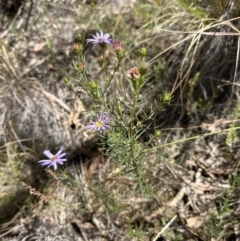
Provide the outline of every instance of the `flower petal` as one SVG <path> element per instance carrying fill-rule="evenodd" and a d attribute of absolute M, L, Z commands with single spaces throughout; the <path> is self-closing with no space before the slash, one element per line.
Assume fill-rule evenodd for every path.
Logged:
<path fill-rule="evenodd" d="M 53 162 L 50 160 L 43 160 L 39 161 L 39 162 L 41 166 L 45 166 L 50 164 Z"/>
<path fill-rule="evenodd" d="M 66 161 L 63 159 L 58 159 L 57 162 L 57 164 L 59 164 L 63 165 L 63 161 Z"/>
<path fill-rule="evenodd" d="M 64 151 L 61 149 L 54 155 L 57 157 Z"/>
<path fill-rule="evenodd" d="M 57 159 L 56 161 L 57 163 L 61 163 L 64 164 L 62 163 L 68 160 L 66 159 Z"/>
<path fill-rule="evenodd" d="M 55 162 L 52 164 L 54 168 L 54 170 L 57 170 L 57 163 Z"/>
<path fill-rule="evenodd" d="M 59 155 L 56 155 L 57 159 L 61 159 L 62 157 L 66 156 L 66 153 L 63 153 Z"/>
<path fill-rule="evenodd" d="M 96 128 L 96 124 L 94 123 L 90 123 L 89 125 L 84 128 L 89 129 L 91 129 Z"/>
<path fill-rule="evenodd" d="M 93 39 L 89 39 L 88 38 L 87 43 L 91 43 L 89 42 L 94 43 L 98 43 L 98 41 Z"/>
<path fill-rule="evenodd" d="M 109 37 L 111 35 L 107 33 L 106 33 L 103 37 L 106 41 Z"/>
<path fill-rule="evenodd" d="M 50 165 L 49 164 L 48 168 L 52 166 L 53 166 L 54 170 L 57 170 L 57 163 L 55 159 L 54 161 L 52 161 Z"/>
<path fill-rule="evenodd" d="M 96 37 L 94 38 L 98 38 L 96 39 L 100 40 L 98 39 L 102 37 L 98 34 L 100 33 L 96 33 Z"/>
<path fill-rule="evenodd" d="M 53 155 L 49 150 L 48 150 L 46 150 L 42 153 L 50 159 Z"/>

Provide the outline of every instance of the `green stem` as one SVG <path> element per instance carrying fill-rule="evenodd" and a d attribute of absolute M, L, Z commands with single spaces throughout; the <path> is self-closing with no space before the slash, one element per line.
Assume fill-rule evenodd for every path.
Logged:
<path fill-rule="evenodd" d="M 105 87 L 103 93 L 102 91 L 102 96 L 100 97 L 103 97 L 107 90 L 109 86 L 117 71 L 120 65 L 120 63 L 118 63 L 114 70 L 114 71 L 112 75 L 108 81 Z"/>
<path fill-rule="evenodd" d="M 157 146 L 144 150 L 145 153 L 147 151 L 159 149 L 164 147 L 169 146 L 173 144 L 181 143 L 182 142 L 194 140 L 202 137 L 206 137 L 217 134 L 225 132 L 227 132 L 234 129 L 235 130 L 239 130 L 240 128 L 240 127 L 235 127 L 237 128 L 229 128 L 222 130 L 212 132 L 198 135 L 191 137 L 186 138 L 179 140 L 168 143 L 162 144 L 164 145 Z"/>
<path fill-rule="evenodd" d="M 137 175 L 138 177 L 138 169 L 136 161 L 136 158 L 134 157 L 134 153 L 135 137 L 133 132 L 134 124 L 134 115 L 136 111 L 136 106 L 139 94 L 139 90 L 138 89 L 134 95 L 134 101 L 132 107 L 130 118 L 130 123 L 129 136 L 131 141 L 130 142 L 130 148 L 131 152 L 130 155 L 131 155 L 130 159 L 132 163 L 133 168 L 134 168 Z"/>

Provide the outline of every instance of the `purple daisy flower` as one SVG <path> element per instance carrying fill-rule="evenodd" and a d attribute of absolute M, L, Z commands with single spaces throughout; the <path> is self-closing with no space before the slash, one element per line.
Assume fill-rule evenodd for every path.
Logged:
<path fill-rule="evenodd" d="M 89 43 L 89 42 L 93 43 L 93 47 L 94 49 L 96 45 L 100 43 L 100 44 L 104 43 L 108 44 L 112 44 L 113 39 L 108 38 L 110 37 L 110 34 L 106 33 L 107 34 L 103 34 L 103 33 L 100 29 L 100 33 L 96 33 L 96 35 L 89 34 L 94 37 L 92 38 L 86 39 L 86 42 Z"/>
<path fill-rule="evenodd" d="M 68 159 L 62 159 L 66 154 L 66 152 L 65 154 L 61 148 L 54 156 L 49 150 L 46 150 L 43 152 L 45 156 L 46 156 L 50 159 L 44 160 L 40 160 L 39 162 L 41 166 L 47 166 L 48 164 L 48 167 L 53 166 L 55 171 L 57 168 L 57 164 L 59 164 L 63 165 L 63 162 L 67 160 Z"/>
<path fill-rule="evenodd" d="M 97 119 L 96 121 L 92 121 L 87 127 L 86 125 L 86 129 L 89 129 L 95 131 L 99 131 L 100 133 L 100 134 L 104 131 L 109 129 L 111 127 L 108 125 L 109 121 L 110 123 L 109 118 L 107 114 L 97 114 Z"/>

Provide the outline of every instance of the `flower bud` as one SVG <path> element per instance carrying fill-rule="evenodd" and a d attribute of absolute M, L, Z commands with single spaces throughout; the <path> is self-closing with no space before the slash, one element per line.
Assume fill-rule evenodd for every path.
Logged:
<path fill-rule="evenodd" d="M 156 130 L 155 135 L 155 137 L 160 137 L 162 133 L 160 130 Z"/>
<path fill-rule="evenodd" d="M 98 87 L 96 83 L 95 82 L 91 82 L 90 81 L 89 86 L 91 90 L 91 92 L 94 96 L 98 96 Z"/>
<path fill-rule="evenodd" d="M 131 79 L 132 81 L 132 85 L 136 93 L 138 92 L 141 87 L 143 80 L 143 79 L 137 67 L 134 67 L 130 69 L 127 73 L 127 77 Z"/>
<path fill-rule="evenodd" d="M 79 61 L 75 63 L 75 67 L 77 70 L 78 71 L 81 73 L 83 72 L 85 68 L 84 64 L 80 61 Z"/>
<path fill-rule="evenodd" d="M 69 91 L 72 89 L 72 84 L 71 86 L 70 80 L 65 77 L 63 80 L 62 80 L 64 84 L 65 84 Z"/>
<path fill-rule="evenodd" d="M 122 45 L 120 41 L 113 41 L 112 45 L 118 59 L 120 61 L 122 60 L 125 54 L 125 51 L 122 47 Z"/>
<path fill-rule="evenodd" d="M 72 46 L 72 51 L 74 55 L 78 55 L 82 53 L 82 46 L 78 44 L 74 43 Z"/>
<path fill-rule="evenodd" d="M 139 67 L 139 71 L 141 75 L 142 76 L 146 75 L 148 67 L 146 63 L 144 62 L 142 62 Z"/>
<path fill-rule="evenodd" d="M 164 103 L 168 103 L 171 99 L 171 93 L 167 92 L 164 93 L 163 101 Z"/>
<path fill-rule="evenodd" d="M 76 40 L 78 43 L 82 43 L 82 36 L 79 34 L 76 38 Z"/>
<path fill-rule="evenodd" d="M 141 76 L 141 75 L 137 67 L 134 67 L 130 69 L 127 73 L 127 77 L 131 79 L 132 80 L 136 80 L 140 78 Z"/>
<path fill-rule="evenodd" d="M 146 48 L 144 47 L 141 48 L 137 51 L 139 55 L 143 58 L 146 56 L 147 52 Z"/>

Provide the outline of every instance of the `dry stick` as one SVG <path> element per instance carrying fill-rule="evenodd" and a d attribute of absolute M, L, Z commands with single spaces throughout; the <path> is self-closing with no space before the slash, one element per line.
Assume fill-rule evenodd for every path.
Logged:
<path fill-rule="evenodd" d="M 18 231 L 19 229 L 20 228 L 24 226 L 24 224 L 23 224 L 16 226 L 10 229 L 4 233 L 0 235 L 0 239 L 1 238 L 14 231 L 14 230 Z"/>
<path fill-rule="evenodd" d="M 16 141 L 9 142 L 1 146 L 0 145 L 0 149 L 3 148 L 8 147 L 6 146 L 12 145 L 18 143 L 18 140 Z M 25 141 L 29 141 L 37 139 L 38 138 L 28 138 L 26 139 L 21 139 L 21 142 Z"/>
<path fill-rule="evenodd" d="M 0 39 L 3 39 L 8 33 L 14 25 L 14 23 L 17 21 L 18 15 L 19 17 L 22 11 L 23 6 L 20 6 L 18 10 L 18 11 L 14 17 L 12 21 L 9 25 L 5 31 L 4 30 L 0 36 Z"/>
<path fill-rule="evenodd" d="M 3 57 L 1 53 L 0 56 L 0 57 L 7 67 L 17 80 L 19 80 L 19 78 L 14 69 L 11 65 L 8 58 L 4 58 L 4 55 Z M 5 47 L 3 45 L 2 47 L 2 51 L 3 51 L 5 56 L 7 57 L 7 52 Z"/>
<path fill-rule="evenodd" d="M 232 99 L 234 84 L 235 84 L 238 70 L 239 58 L 240 44 L 240 37 L 238 37 L 237 53 L 236 57 L 236 61 L 234 75 L 233 83 L 232 88 L 231 99 Z"/>
<path fill-rule="evenodd" d="M 9 122 L 10 128 L 12 133 L 17 140 L 17 141 L 23 152 L 24 152 L 24 148 L 22 144 L 20 139 L 18 137 L 12 126 L 12 124 L 10 120 Z"/>
<path fill-rule="evenodd" d="M 183 42 L 189 40 L 187 39 L 193 38 L 191 37 L 195 35 L 196 34 L 191 34 L 193 35 L 187 36 L 187 37 L 172 45 L 155 56 L 150 60 L 147 62 L 147 65 L 151 64 L 156 59 L 164 53 L 175 47 Z"/>
<path fill-rule="evenodd" d="M 27 31 L 28 25 L 32 11 L 33 7 L 33 0 L 30 0 L 31 4 L 30 2 L 30 10 L 29 10 L 26 22 L 24 30 Z"/>
<path fill-rule="evenodd" d="M 177 215 L 175 215 L 167 224 L 157 235 L 153 240 L 153 241 L 157 241 L 157 240 L 169 227 L 175 220 L 177 217 Z"/>

